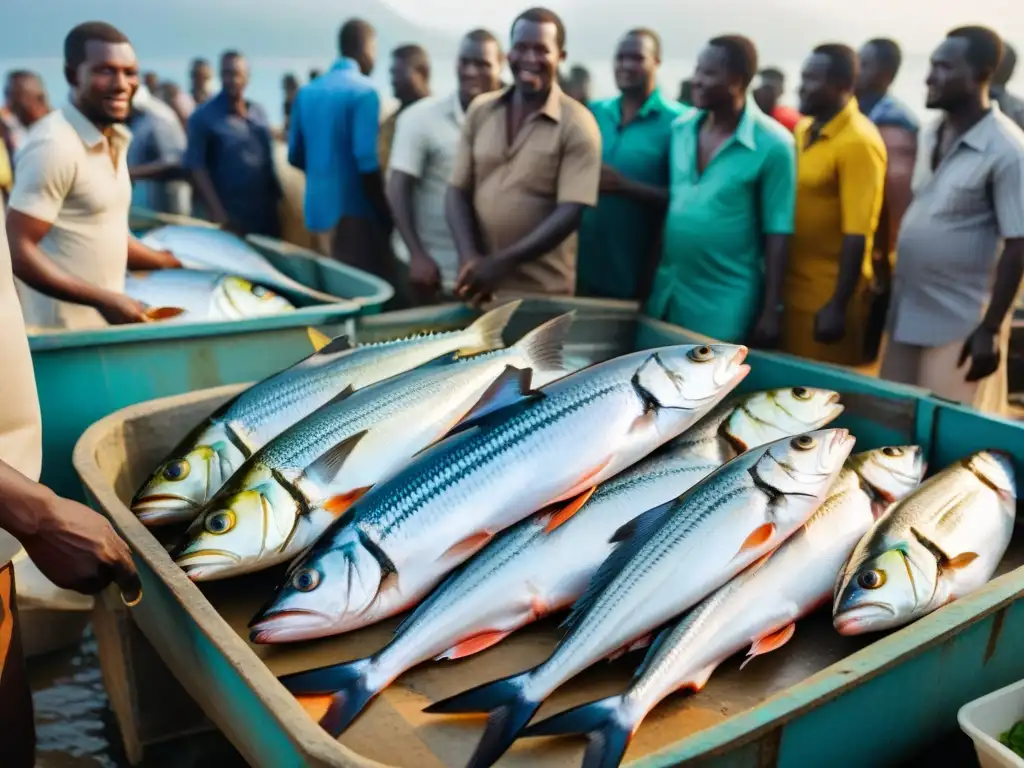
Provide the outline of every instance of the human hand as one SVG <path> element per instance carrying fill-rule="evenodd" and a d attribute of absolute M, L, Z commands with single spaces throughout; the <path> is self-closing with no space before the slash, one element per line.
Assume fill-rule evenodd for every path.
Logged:
<path fill-rule="evenodd" d="M 846 328 L 846 313 L 845 308 L 836 302 L 830 300 L 817 314 L 815 319 L 814 338 L 817 342 L 825 344 L 834 344 L 844 339 Z"/>
<path fill-rule="evenodd" d="M 966 382 L 976 382 L 988 377 L 997 371 L 1000 363 L 1001 355 L 996 333 L 980 324 L 964 342 L 958 362 L 958 369 L 970 358 L 971 363 L 966 376 Z"/>
<path fill-rule="evenodd" d="M 781 327 L 782 313 L 778 307 L 765 308 L 758 319 L 751 334 L 750 345 L 757 349 L 774 349 L 778 347 L 781 339 Z"/>
<path fill-rule="evenodd" d="M 599 192 L 612 193 L 620 192 L 623 188 L 624 178 L 617 170 L 606 164 L 602 164 L 601 169 Z"/>
<path fill-rule="evenodd" d="M 162 262 L 159 268 L 166 269 L 177 269 L 182 268 L 182 263 L 174 255 L 170 250 L 162 250 L 157 252 L 162 258 Z"/>
<path fill-rule="evenodd" d="M 78 503 L 53 494 L 38 510 L 35 522 L 35 533 L 18 538 L 32 561 L 47 578 L 59 587 L 87 594 L 96 594 L 112 582 L 116 582 L 125 601 L 130 603 L 141 594 L 141 586 L 129 547 L 103 516 Z"/>
<path fill-rule="evenodd" d="M 126 295 L 112 292 L 107 292 L 95 307 L 109 324 L 114 325 L 141 323 L 146 322 L 150 319 L 146 311 L 146 306 L 140 302 L 133 299 Z"/>
<path fill-rule="evenodd" d="M 409 280 L 416 292 L 424 298 L 428 298 L 437 294 L 441 287 L 441 273 L 436 262 L 426 251 L 410 255 L 409 274 Z"/>
<path fill-rule="evenodd" d="M 477 307 L 481 306 L 491 298 L 501 279 L 507 271 L 507 266 L 502 258 L 496 255 L 490 255 L 485 257 L 477 256 L 463 266 L 456 283 L 455 290 L 455 295 Z"/>

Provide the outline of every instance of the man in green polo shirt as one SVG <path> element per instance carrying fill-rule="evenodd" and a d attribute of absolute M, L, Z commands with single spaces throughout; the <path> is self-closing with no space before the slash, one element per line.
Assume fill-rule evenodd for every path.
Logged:
<path fill-rule="evenodd" d="M 615 59 L 615 77 L 621 96 L 590 103 L 602 136 L 602 171 L 599 204 L 585 212 L 579 234 L 577 289 L 578 295 L 637 300 L 646 290 L 657 258 L 659 235 L 668 201 L 669 151 L 672 121 L 686 111 L 685 107 L 662 97 L 656 84 L 661 48 L 659 36 L 649 29 L 633 29 L 619 41 Z"/>
<path fill-rule="evenodd" d="M 778 344 L 781 322 L 781 291 L 794 216 L 796 175 L 794 140 L 788 130 L 760 110 L 746 92 L 757 69 L 757 53 L 751 41 L 739 36 L 713 38 L 700 55 L 693 80 L 693 102 L 698 111 L 675 122 L 672 127 L 670 201 L 664 230 L 662 255 L 647 308 L 649 314 L 722 341 L 766 347 Z"/>

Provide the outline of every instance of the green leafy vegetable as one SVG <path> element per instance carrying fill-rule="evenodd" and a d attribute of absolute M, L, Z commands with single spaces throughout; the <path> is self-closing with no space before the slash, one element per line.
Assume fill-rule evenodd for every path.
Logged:
<path fill-rule="evenodd" d="M 1024 758 L 1024 720 L 1016 722 L 1010 729 L 999 736 L 999 742 L 1012 751 L 1020 757 Z"/>

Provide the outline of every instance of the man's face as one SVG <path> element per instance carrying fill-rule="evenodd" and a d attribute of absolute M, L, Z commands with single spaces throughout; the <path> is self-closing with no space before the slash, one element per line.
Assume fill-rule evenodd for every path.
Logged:
<path fill-rule="evenodd" d="M 50 112 L 47 96 L 42 83 L 37 77 L 19 77 L 10 82 L 5 92 L 7 107 L 24 127 L 29 127 Z"/>
<path fill-rule="evenodd" d="M 93 40 L 85 44 L 85 60 L 76 70 L 67 72 L 69 83 L 72 87 L 76 104 L 89 119 L 98 125 L 107 125 L 124 122 L 129 118 L 132 99 L 139 86 L 139 70 L 136 55 L 130 43 L 106 43 Z"/>
<path fill-rule="evenodd" d="M 702 109 L 710 109 L 729 101 L 734 97 L 734 91 L 740 87 L 738 82 L 729 72 L 726 52 L 719 47 L 709 45 L 703 49 L 699 56 L 693 78 L 691 95 L 693 106 Z"/>
<path fill-rule="evenodd" d="M 407 58 L 393 57 L 390 72 L 393 95 L 403 104 L 411 102 L 422 96 L 426 89 L 426 83 L 422 73 Z"/>
<path fill-rule="evenodd" d="M 199 63 L 194 65 L 191 71 L 191 77 L 192 85 L 195 90 L 205 90 L 212 79 L 213 75 L 212 68 L 208 63 Z"/>
<path fill-rule="evenodd" d="M 856 86 L 856 90 L 862 93 L 880 91 L 888 87 L 888 77 L 885 72 L 881 59 L 878 54 L 875 45 L 865 44 L 858 53 L 860 65 Z"/>
<path fill-rule="evenodd" d="M 559 63 L 565 58 L 565 54 L 558 45 L 556 24 L 549 22 L 539 23 L 527 20 L 518 20 L 512 31 L 512 46 L 508 57 L 510 67 L 517 87 L 527 96 L 546 92 L 555 80 Z"/>
<path fill-rule="evenodd" d="M 646 91 L 653 85 L 659 63 L 654 42 L 648 35 L 627 35 L 620 43 L 615 54 L 614 71 L 617 87 L 622 93 Z"/>
<path fill-rule="evenodd" d="M 948 38 L 931 55 L 929 71 L 926 80 L 927 89 L 926 106 L 931 109 L 947 109 L 955 107 L 976 95 L 980 86 L 975 74 L 967 60 L 968 41 L 960 38 Z"/>
<path fill-rule="evenodd" d="M 478 95 L 498 90 L 501 86 L 502 57 L 498 45 L 492 41 L 480 42 L 467 38 L 461 42 L 458 56 L 457 71 L 460 96 L 464 103 L 468 103 Z"/>
<path fill-rule="evenodd" d="M 799 109 L 802 114 L 814 116 L 824 114 L 835 108 L 839 104 L 840 91 L 829 79 L 830 62 L 827 56 L 820 54 L 812 54 L 806 61 L 801 73 L 801 83 L 799 93 L 800 105 Z"/>
<path fill-rule="evenodd" d="M 238 99 L 242 97 L 249 81 L 249 73 L 247 61 L 242 57 L 231 56 L 224 59 L 221 65 L 221 81 L 223 89 L 230 99 Z"/>

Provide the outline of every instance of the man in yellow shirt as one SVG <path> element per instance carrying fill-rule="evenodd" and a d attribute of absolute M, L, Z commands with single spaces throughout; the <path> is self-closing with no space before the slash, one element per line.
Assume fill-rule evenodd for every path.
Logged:
<path fill-rule="evenodd" d="M 782 348 L 787 352 L 824 362 L 855 366 L 864 361 L 864 337 L 873 240 L 883 199 L 886 165 L 886 147 L 876 127 L 860 111 L 853 92 L 857 76 L 857 55 L 845 45 L 830 44 L 817 47 L 803 66 L 799 109 L 806 117 L 795 129 L 798 177 L 794 235 L 783 294 L 784 311 Z"/>

